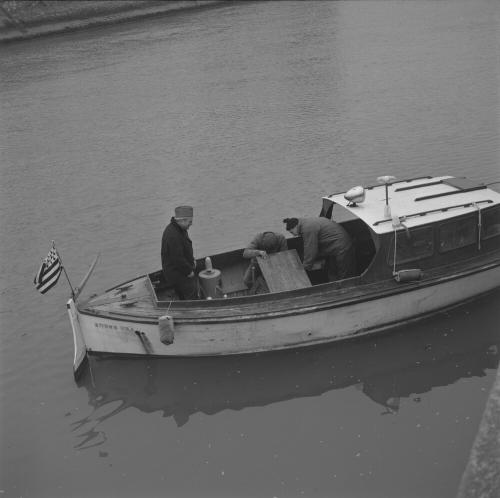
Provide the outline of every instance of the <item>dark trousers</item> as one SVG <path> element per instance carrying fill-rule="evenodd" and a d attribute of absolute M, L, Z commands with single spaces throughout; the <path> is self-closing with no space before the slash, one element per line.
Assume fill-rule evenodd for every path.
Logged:
<path fill-rule="evenodd" d="M 326 266 L 329 282 L 342 279 L 349 278 L 356 275 L 356 262 L 354 246 L 351 246 L 348 250 L 340 254 L 334 254 L 326 256 Z"/>
<path fill-rule="evenodd" d="M 198 292 L 198 284 L 196 276 L 191 277 L 187 277 L 179 273 L 170 273 L 167 275 L 164 274 L 166 282 L 168 287 L 172 287 L 174 289 L 181 300 L 192 300 L 199 299 Z"/>

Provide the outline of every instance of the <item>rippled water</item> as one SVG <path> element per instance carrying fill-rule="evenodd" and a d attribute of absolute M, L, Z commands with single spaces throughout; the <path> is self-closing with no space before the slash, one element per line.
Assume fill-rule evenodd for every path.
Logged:
<path fill-rule="evenodd" d="M 213 360 L 96 360 L 77 386 L 71 377 L 72 341 L 64 304 L 69 292 L 64 279 L 46 296 L 37 295 L 31 280 L 54 238 L 74 286 L 78 284 L 96 252 L 101 251 L 101 261 L 87 288 L 90 293 L 159 267 L 159 238 L 175 204 L 188 203 L 195 205 L 195 222 L 191 230 L 197 255 L 243 246 L 257 229 L 282 229 L 282 217 L 318 214 L 321 196 L 392 173 L 400 178 L 426 174 L 452 174 L 489 182 L 500 180 L 498 120 L 498 8 L 495 2 L 246 2 L 0 46 L 0 227 L 1 423 L 0 490 L 4 496 L 43 497 L 175 496 L 288 497 L 455 497 L 499 359 L 498 293 L 383 337 L 299 352 Z"/>

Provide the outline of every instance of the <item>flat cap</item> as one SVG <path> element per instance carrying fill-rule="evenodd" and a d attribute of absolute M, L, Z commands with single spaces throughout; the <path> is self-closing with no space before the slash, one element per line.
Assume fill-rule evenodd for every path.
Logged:
<path fill-rule="evenodd" d="M 191 206 L 179 206 L 175 208 L 175 217 L 178 218 L 186 218 L 193 217 L 193 207 Z"/>

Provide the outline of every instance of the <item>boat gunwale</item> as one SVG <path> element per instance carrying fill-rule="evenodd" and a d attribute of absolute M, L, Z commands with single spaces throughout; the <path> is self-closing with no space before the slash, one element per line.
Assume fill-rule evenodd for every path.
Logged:
<path fill-rule="evenodd" d="M 321 284 L 312 288 L 298 289 L 273 294 L 274 296 L 279 295 L 279 299 L 267 300 L 281 303 L 306 297 L 313 299 L 325 296 L 326 300 L 308 303 L 303 306 L 290 307 L 286 309 L 269 310 L 258 313 L 244 310 L 234 310 L 235 314 L 224 316 L 203 317 L 173 316 L 177 324 L 203 323 L 212 324 L 217 323 L 240 322 L 278 318 L 284 316 L 301 315 L 331 309 L 350 306 L 391 296 L 438 285 L 488 271 L 500 266 L 500 258 L 494 261 L 448 275 L 442 272 L 434 277 L 427 278 L 402 284 L 389 279 L 367 283 L 358 287 L 350 287 L 345 290 L 376 289 L 343 299 L 339 299 L 338 289 L 324 289 L 333 283 Z M 81 315 L 93 316 L 104 319 L 146 324 L 155 324 L 166 309 L 160 308 L 154 308 L 158 313 L 149 316 L 109 311 L 98 311 L 82 308 L 76 303 L 78 311 Z M 200 301 L 204 303 L 219 303 L 218 311 L 227 311 L 236 307 L 222 307 L 227 300 Z M 192 311 L 192 308 L 170 308 L 170 311 Z M 196 310 L 217 311 L 217 308 L 201 307 Z M 380 291 L 380 284 L 394 284 Z M 262 301 L 249 303 L 254 307 L 259 307 Z M 320 292 L 310 293 L 311 289 L 321 288 Z M 137 280 L 148 276 L 146 275 L 132 280 Z M 304 290 L 310 291 L 304 296 Z M 300 295 L 289 296 L 298 292 Z"/>

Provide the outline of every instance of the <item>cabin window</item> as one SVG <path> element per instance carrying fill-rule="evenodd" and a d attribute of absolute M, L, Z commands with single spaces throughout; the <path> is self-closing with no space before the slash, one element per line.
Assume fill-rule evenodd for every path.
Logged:
<path fill-rule="evenodd" d="M 397 237 L 396 244 L 396 265 L 407 262 L 418 260 L 432 255 L 434 251 L 433 227 L 428 227 L 406 231 L 404 230 L 398 230 L 396 233 Z M 393 235 L 388 255 L 388 264 L 394 265 L 394 235 Z"/>
<path fill-rule="evenodd" d="M 481 234 L 481 239 L 488 239 L 500 235 L 500 208 L 496 208 L 481 212 L 482 223 Z"/>
<path fill-rule="evenodd" d="M 464 247 L 472 244 L 477 243 L 477 232 L 476 232 L 478 220 L 477 215 L 473 218 L 466 218 L 446 223 L 440 226 L 439 233 L 439 252 L 446 252 Z"/>

